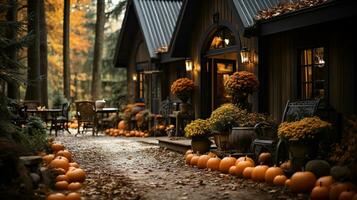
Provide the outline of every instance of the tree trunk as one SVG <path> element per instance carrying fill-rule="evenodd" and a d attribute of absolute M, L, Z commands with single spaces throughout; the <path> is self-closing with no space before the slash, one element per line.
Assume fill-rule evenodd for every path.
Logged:
<path fill-rule="evenodd" d="M 93 61 L 92 82 L 92 89 L 91 91 L 92 99 L 95 100 L 101 97 L 101 70 L 102 66 L 103 46 L 104 35 L 105 15 L 105 1 L 103 0 L 97 0 L 97 16 L 95 30 L 95 37 L 94 56 Z"/>
<path fill-rule="evenodd" d="M 48 87 L 47 83 L 48 79 L 47 72 L 48 67 L 47 52 L 47 36 L 46 21 L 45 8 L 45 4 L 44 0 L 39 0 L 40 8 L 40 25 L 41 29 L 40 34 L 40 64 L 41 84 L 41 104 L 46 105 L 44 106 L 48 107 Z"/>
<path fill-rule="evenodd" d="M 8 0 L 9 8 L 7 12 L 6 19 L 7 21 L 12 22 L 16 22 L 17 20 L 17 11 L 18 5 L 17 0 Z M 19 99 L 19 84 L 15 81 L 10 81 L 7 83 L 8 87 L 8 92 L 7 94 L 9 98 L 15 99 Z M 7 38 L 12 41 L 16 41 L 17 34 L 16 32 L 16 28 L 11 26 L 8 30 L 7 34 Z M 9 58 L 16 62 L 17 58 L 17 51 L 14 45 L 8 49 L 7 54 Z M 19 70 L 14 66 L 10 66 L 12 67 L 16 70 Z"/>
<path fill-rule="evenodd" d="M 40 101 L 40 51 L 39 16 L 39 1 L 28 0 L 28 32 L 31 32 L 33 36 L 33 40 L 28 48 L 28 65 L 27 78 L 28 86 L 27 84 L 25 99 L 28 100 L 35 100 Z"/>
<path fill-rule="evenodd" d="M 68 99 L 66 100 L 70 100 L 70 54 L 69 41 L 70 43 L 69 36 L 70 32 L 69 28 L 70 22 L 70 0 L 64 0 L 64 9 L 63 28 L 63 76 L 64 92 L 64 96 Z"/>

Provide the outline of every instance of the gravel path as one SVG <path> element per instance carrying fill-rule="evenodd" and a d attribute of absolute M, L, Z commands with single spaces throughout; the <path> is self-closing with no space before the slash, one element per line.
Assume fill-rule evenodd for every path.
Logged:
<path fill-rule="evenodd" d="M 154 145 L 138 142 L 130 138 L 116 138 L 105 136 L 100 136 L 96 137 L 90 136 L 75 137 L 66 135 L 57 137 L 56 140 L 62 142 L 74 155 L 74 159 L 87 171 L 87 177 L 84 188 L 81 191 L 83 199 L 123 199 L 180 200 L 190 199 L 194 200 L 223 199 L 257 200 L 264 199 L 305 199 L 304 195 L 292 195 L 279 188 L 268 186 L 263 183 L 256 183 L 249 180 L 239 179 L 232 176 L 195 168 L 185 165 L 183 159 L 183 155 L 167 150 L 158 147 Z"/>

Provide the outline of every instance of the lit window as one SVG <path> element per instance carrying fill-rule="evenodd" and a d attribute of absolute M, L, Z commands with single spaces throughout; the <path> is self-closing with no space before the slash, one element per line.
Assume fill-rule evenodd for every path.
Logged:
<path fill-rule="evenodd" d="M 225 48 L 231 46 L 235 45 L 235 38 L 231 31 L 227 28 L 221 28 L 223 29 L 219 30 L 213 35 L 212 40 L 210 43 L 210 47 L 209 48 L 210 50 L 215 49 Z"/>

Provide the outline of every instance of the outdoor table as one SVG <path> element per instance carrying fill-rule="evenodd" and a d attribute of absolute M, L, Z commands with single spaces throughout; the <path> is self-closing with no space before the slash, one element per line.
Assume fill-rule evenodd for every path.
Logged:
<path fill-rule="evenodd" d="M 118 113 L 119 111 L 119 109 L 114 107 L 112 107 L 108 108 L 96 109 L 96 113 L 100 115 L 100 119 L 104 120 L 102 119 L 104 119 L 104 115 L 106 115 L 106 117 L 108 117 L 110 113 Z M 101 128 L 103 129 L 103 124 L 101 124 Z M 99 125 L 98 123 L 98 127 L 99 129 Z"/>
<path fill-rule="evenodd" d="M 45 121 L 48 119 L 44 119 L 44 115 L 46 118 L 49 113 L 53 119 L 54 118 L 59 114 L 61 114 L 62 110 L 63 109 L 59 109 L 55 108 L 57 109 L 44 109 L 40 110 L 34 109 L 28 109 L 25 111 L 31 115 L 40 115 L 40 117 Z"/>

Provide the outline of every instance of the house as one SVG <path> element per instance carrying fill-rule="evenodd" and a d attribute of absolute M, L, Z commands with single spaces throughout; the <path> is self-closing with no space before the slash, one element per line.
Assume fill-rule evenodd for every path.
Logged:
<path fill-rule="evenodd" d="M 162 66 L 160 70 L 168 70 L 162 64 L 179 74 L 180 70 L 185 77 L 185 59 L 193 63 L 193 71 L 186 71 L 186 76 L 192 77 L 197 88 L 193 95 L 192 102 L 194 106 L 196 118 L 206 118 L 218 106 L 228 101 L 223 85 L 225 79 L 234 72 L 244 70 L 254 72 L 262 83 L 259 92 L 250 98 L 254 111 L 270 113 L 278 122 L 281 118 L 285 104 L 290 99 L 321 98 L 320 113 L 323 117 L 335 120 L 341 115 L 357 114 L 356 80 L 357 50 L 357 32 L 352 28 L 357 21 L 357 2 L 352 0 L 344 0 L 314 1 L 314 4 L 297 7 L 288 11 L 279 12 L 283 3 L 295 3 L 299 1 L 270 0 L 185 0 L 180 2 L 181 8 L 177 16 L 177 21 L 172 32 L 171 39 L 167 41 L 168 51 L 155 58 L 149 51 L 146 56 L 152 60 L 160 59 L 155 66 Z M 134 60 L 128 55 L 119 53 L 117 59 L 117 67 L 126 59 Z M 135 35 L 131 29 L 125 30 L 125 22 L 122 34 L 129 36 Z M 264 15 L 263 10 L 269 10 L 271 15 L 263 16 L 261 20 L 256 20 L 258 15 Z M 137 39 L 131 39 L 125 47 L 129 48 Z M 136 14 L 128 8 L 126 15 L 131 15 Z M 162 85 L 170 85 L 170 81 L 162 81 Z M 161 99 L 168 95 L 162 90 Z M 150 0 L 138 0 L 134 2 L 150 2 Z M 127 60 L 127 67 L 132 67 Z"/>

